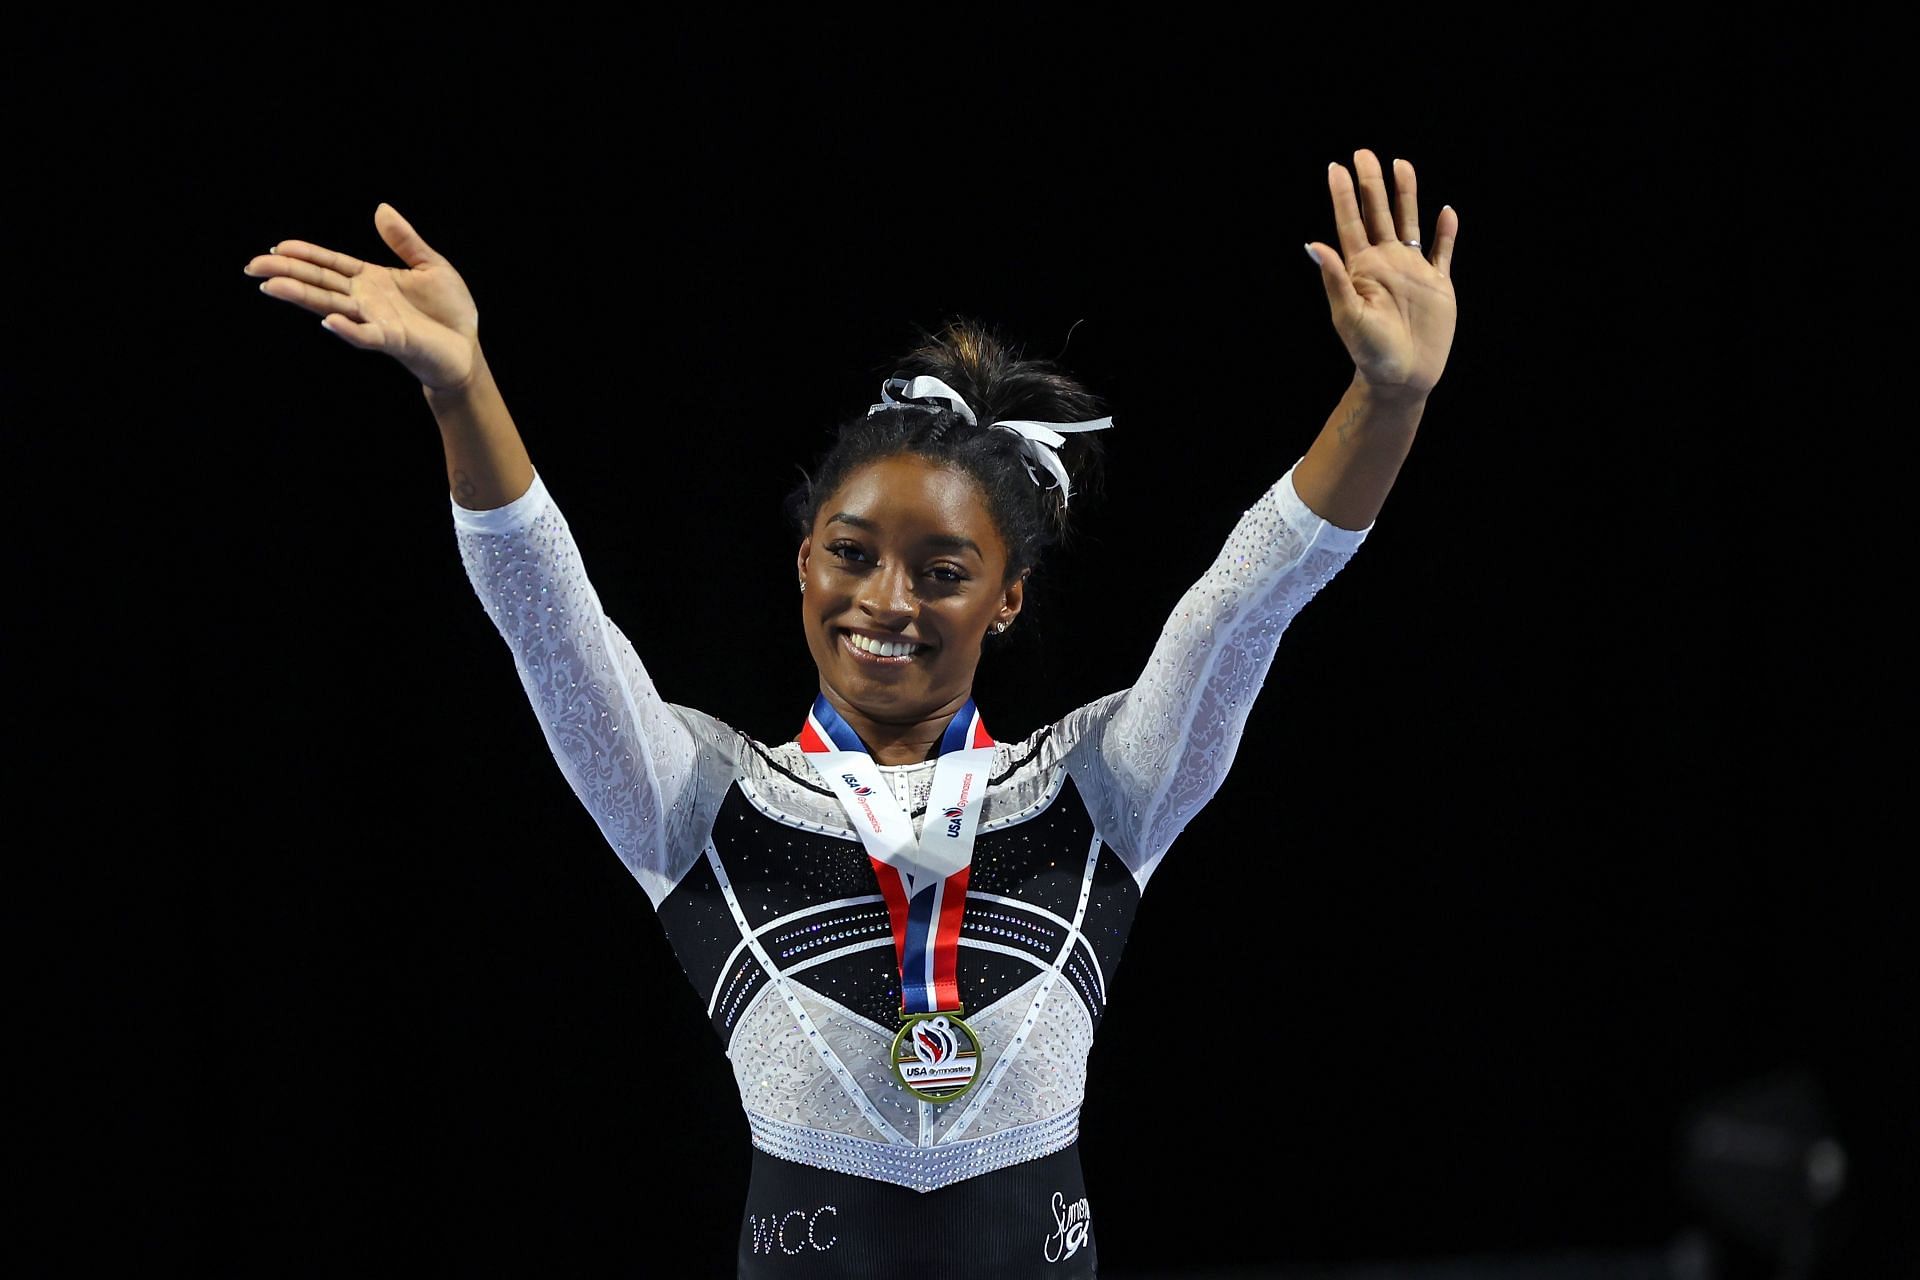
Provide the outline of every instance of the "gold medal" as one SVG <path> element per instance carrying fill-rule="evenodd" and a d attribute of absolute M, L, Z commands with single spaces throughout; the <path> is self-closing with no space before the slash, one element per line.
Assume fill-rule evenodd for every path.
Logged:
<path fill-rule="evenodd" d="M 945 1102 L 964 1094 L 976 1081 L 981 1053 L 977 1037 L 957 1010 L 908 1014 L 894 1039 L 890 1055 L 895 1076 L 910 1094 L 928 1102 Z"/>

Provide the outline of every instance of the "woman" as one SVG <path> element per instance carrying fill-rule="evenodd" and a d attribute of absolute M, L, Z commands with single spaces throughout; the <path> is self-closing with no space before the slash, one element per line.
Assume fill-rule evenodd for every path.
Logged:
<path fill-rule="evenodd" d="M 387 204 L 375 225 L 407 268 L 385 268 L 295 240 L 247 264 L 268 294 L 309 309 L 346 342 L 391 354 L 419 378 L 442 432 L 457 540 L 472 584 L 509 646 L 559 767 L 651 901 L 733 1064 L 755 1149 L 737 1262 L 741 1276 L 1094 1276 L 1097 1249 L 1076 1146 L 1086 1062 L 1139 894 L 1176 835 L 1220 785 L 1285 624 L 1362 542 L 1398 471 L 1451 344 L 1456 310 L 1448 271 L 1459 219 L 1443 207 L 1430 259 L 1420 249 L 1413 166 L 1396 160 L 1397 220 L 1377 158 L 1364 149 L 1328 173 L 1341 246 L 1308 244 L 1356 371 L 1350 388 L 1305 456 L 1245 513 L 1214 564 L 1181 601 L 1135 685 L 1082 706 L 1017 743 L 995 742 L 970 692 L 983 644 L 1017 624 L 1031 567 L 1066 531 L 1072 496 L 1099 462 L 1094 398 L 1047 362 L 1017 360 L 979 326 L 958 323 L 908 356 L 793 497 L 801 622 L 820 680 L 794 741 L 768 746 L 695 709 L 663 702 L 631 644 L 602 610 L 561 513 L 531 463 L 480 353 L 475 304 L 458 274 Z"/>

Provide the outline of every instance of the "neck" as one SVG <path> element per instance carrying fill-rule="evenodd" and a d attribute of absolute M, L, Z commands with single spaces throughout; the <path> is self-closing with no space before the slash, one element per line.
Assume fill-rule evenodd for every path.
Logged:
<path fill-rule="evenodd" d="M 922 717 L 899 721 L 876 719 L 849 705 L 832 690 L 823 687 L 821 691 L 837 712 L 858 735 L 876 764 L 895 765 L 922 763 L 936 757 L 940 741 L 953 716 L 967 701 L 969 692 L 963 692 L 951 702 Z"/>

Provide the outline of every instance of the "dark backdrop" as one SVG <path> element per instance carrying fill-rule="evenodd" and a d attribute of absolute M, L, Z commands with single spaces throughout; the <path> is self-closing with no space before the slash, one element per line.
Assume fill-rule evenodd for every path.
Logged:
<path fill-rule="evenodd" d="M 239 274 L 247 258 L 294 236 L 388 263 L 371 211 L 392 201 L 472 285 L 495 375 L 604 599 L 664 694 L 773 742 L 791 736 L 813 690 L 779 501 L 837 418 L 866 406 L 919 325 L 978 315 L 1066 365 L 1113 406 L 1111 481 L 1079 547 L 1039 571 L 1016 643 L 982 665 L 976 692 L 1003 740 L 1132 681 L 1167 615 L 1245 509 L 1307 449 L 1351 374 L 1303 240 L 1334 241 L 1324 167 L 1364 146 L 1417 164 L 1423 239 L 1446 201 L 1460 211 L 1458 336 L 1409 460 L 1368 544 L 1287 632 L 1225 788 L 1183 833 L 1148 887 L 1092 1065 L 1082 1145 L 1104 1263 L 1134 1276 L 1212 1265 L 1659 1249 L 1705 1218 L 1675 1179 L 1681 1123 L 1701 1098 L 1785 1070 L 1815 1079 L 1854 1175 L 1832 1233 L 1854 1249 L 1903 1247 L 1892 1215 L 1915 1129 L 1874 956 L 1886 906 L 1854 895 L 1859 842 L 1836 819 L 1794 619 L 1844 604 L 1816 545 L 1846 513 L 1796 465 L 1806 430 L 1783 377 L 1802 342 L 1776 319 L 1800 306 L 1790 201 L 1813 201 L 1816 122 L 1782 96 L 1807 50 L 1593 28 L 1539 43 L 1381 26 L 1320 32 L 1044 31 L 1020 26 L 942 45 L 864 31 L 795 46 L 787 32 L 518 36 L 455 52 L 407 33 L 262 32 L 232 63 L 74 63 L 71 101 L 113 125 L 111 160 L 66 171 L 124 324 L 133 387 L 84 368 L 67 395 L 139 391 L 68 460 L 26 443 L 44 499 L 95 473 L 114 482 L 78 582 L 109 714 L 59 724 L 85 752 L 129 709 L 139 786 L 80 787 L 64 812 L 107 837 L 68 916 L 98 1043 L 72 1168 L 126 1219 L 142 1247 L 238 1269 L 382 1270 L 421 1255 L 463 1272 L 534 1252 L 561 1270 L 722 1275 L 736 1234 L 749 1148 L 729 1070 L 642 894 L 566 786 L 456 556 L 433 417 L 404 369 L 343 343 Z M 72 551 L 33 534 L 22 550 L 40 568 Z"/>

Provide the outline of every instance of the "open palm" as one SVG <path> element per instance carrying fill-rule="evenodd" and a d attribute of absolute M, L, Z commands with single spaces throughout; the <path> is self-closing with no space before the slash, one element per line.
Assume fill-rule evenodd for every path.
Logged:
<path fill-rule="evenodd" d="M 1397 221 L 1390 206 L 1387 183 L 1375 154 L 1363 148 L 1354 153 L 1360 194 L 1346 168 L 1334 163 L 1328 172 L 1340 252 L 1316 241 L 1307 247 L 1318 258 L 1336 329 L 1355 363 L 1356 375 L 1376 390 L 1409 397 L 1424 397 L 1441 377 L 1452 342 L 1457 312 L 1449 267 L 1460 220 L 1450 205 L 1439 213 L 1430 258 L 1418 246 L 1420 225 L 1413 165 L 1404 159 L 1395 160 L 1398 201 Z"/>
<path fill-rule="evenodd" d="M 266 276 L 261 291 L 323 316 L 323 326 L 353 345 L 390 354 L 429 388 L 444 390 L 458 386 L 471 377 L 476 364 L 478 309 L 463 279 L 448 260 L 433 250 L 392 206 L 383 202 L 375 209 L 375 225 L 386 244 L 407 264 L 404 268 L 386 267 L 297 239 L 276 243 L 271 253 L 254 258 L 243 268 L 247 275 Z"/>

